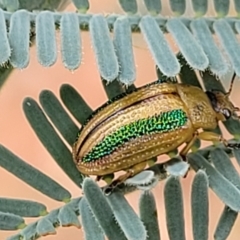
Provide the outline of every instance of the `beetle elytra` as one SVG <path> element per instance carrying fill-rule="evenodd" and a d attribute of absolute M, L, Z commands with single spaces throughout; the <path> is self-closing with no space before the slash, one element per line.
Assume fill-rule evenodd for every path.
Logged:
<path fill-rule="evenodd" d="M 186 144 L 179 154 L 184 160 L 196 138 L 203 140 L 215 142 L 220 141 L 228 147 L 239 147 L 239 144 L 230 144 L 222 137 L 211 131 L 216 128 L 218 121 L 224 121 L 232 116 L 238 118 L 236 114 L 239 109 L 232 104 L 228 98 L 231 92 L 235 77 L 234 73 L 229 90 L 226 94 L 214 90 L 205 92 L 201 89 L 197 87 L 180 83 L 156 82 L 140 88 L 133 92 L 128 94 L 122 95 L 99 108 L 82 127 L 79 132 L 77 141 L 73 144 L 73 158 L 76 165 L 80 172 L 86 175 L 96 175 L 98 179 L 110 176 L 114 173 L 119 171 L 124 170 L 125 174 L 121 175 L 110 183 L 109 187 L 114 187 L 120 183 L 142 171 L 146 166 L 148 160 L 165 153 L 171 152 L 183 144 Z"/>

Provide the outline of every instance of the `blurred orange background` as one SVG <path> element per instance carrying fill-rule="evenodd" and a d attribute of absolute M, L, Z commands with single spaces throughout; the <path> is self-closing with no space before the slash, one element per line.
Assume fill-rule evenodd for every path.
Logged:
<path fill-rule="evenodd" d="M 31 48 L 31 57 L 29 66 L 25 69 L 21 70 L 14 70 L 4 86 L 0 91 L 0 110 L 1 114 L 0 123 L 0 143 L 2 144 L 24 160 L 48 175 L 70 191 L 73 197 L 77 197 L 81 195 L 81 190 L 75 186 L 62 171 L 54 161 L 42 145 L 26 120 L 22 108 L 22 103 L 25 97 L 31 97 L 37 100 L 41 91 L 44 89 L 52 90 L 58 97 L 60 86 L 64 83 L 70 84 L 78 90 L 92 108 L 95 109 L 106 101 L 107 99 L 102 87 L 91 44 L 89 33 L 85 32 L 81 32 L 83 47 L 83 57 L 81 67 L 73 72 L 65 69 L 61 61 L 60 50 L 58 56 L 58 62 L 53 66 L 49 68 L 43 68 L 37 61 L 35 46 Z M 30 187 L 3 169 L 0 169 L 0 196 L 33 200 L 44 203 L 50 211 L 61 206 L 63 204 L 54 201 Z M 140 34 L 135 34 L 133 38 L 134 57 L 136 62 L 137 76 L 135 84 L 138 86 L 154 81 L 156 77 L 154 63 L 150 54 Z M 184 199 L 186 238 L 192 240 L 191 225 L 190 196 L 193 173 L 191 172 L 187 178 L 182 180 Z M 161 181 L 153 191 L 156 197 L 158 212 L 161 235 L 162 240 L 168 239 L 165 221 L 165 216 L 163 196 L 163 182 Z M 216 225 L 224 206 L 210 189 L 210 230 L 209 239 L 213 239 L 213 235 Z M 123 13 L 117 1 L 107 0 L 95 1 L 91 1 L 91 8 L 89 12 L 112 13 Z M 49 236 L 45 239 L 54 240 L 63 240 L 67 239 L 76 240 L 83 239 L 82 230 L 72 227 L 67 228 L 59 227 L 57 230 L 57 235 Z M 131 205 L 138 213 L 138 202 L 140 193 L 139 191 L 127 196 Z M 239 239 L 240 222 L 238 219 L 229 238 L 230 240 Z M 237 90 L 240 86 L 238 81 L 234 88 L 232 97 L 233 101 L 236 105 L 240 106 L 240 98 L 237 99 Z M 0 239 L 4 239 L 15 232 L 8 232 L 0 231 Z M 73 5 L 70 5 L 66 11 L 75 11 Z M 168 6 L 163 6 L 166 10 L 164 15 L 169 15 Z M 59 34 L 57 34 L 58 44 L 58 49 L 60 49 L 59 38 Z M 33 221 L 28 218 L 27 222 Z"/>

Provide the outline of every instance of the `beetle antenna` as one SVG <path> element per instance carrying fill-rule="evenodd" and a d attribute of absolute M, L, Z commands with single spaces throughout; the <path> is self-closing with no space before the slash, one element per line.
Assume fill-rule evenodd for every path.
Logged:
<path fill-rule="evenodd" d="M 226 96 L 230 96 L 233 86 L 234 81 L 236 77 L 236 73 L 234 72 L 230 85 L 229 91 L 226 93 Z"/>

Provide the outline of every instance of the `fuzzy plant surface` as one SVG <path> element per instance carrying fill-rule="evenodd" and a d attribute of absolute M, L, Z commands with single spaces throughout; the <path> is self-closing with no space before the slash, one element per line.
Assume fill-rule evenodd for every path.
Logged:
<path fill-rule="evenodd" d="M 43 194 L 56 201 L 62 202 L 62 206 L 52 211 L 48 212 L 44 203 L 22 199 L 0 197 L 0 230 L 16 230 L 16 234 L 9 236 L 7 240 L 31 240 L 57 233 L 57 228 L 62 226 L 82 228 L 86 240 L 99 240 L 103 239 L 116 240 L 120 239 L 137 240 L 161 240 L 161 231 L 158 221 L 159 212 L 156 206 L 157 199 L 151 191 L 160 181 L 165 181 L 164 190 L 165 216 L 167 231 L 170 240 L 182 240 L 186 239 L 183 203 L 184 197 L 182 192 L 181 181 L 189 166 L 196 172 L 191 190 L 192 240 L 227 239 L 236 221 L 240 207 L 240 185 L 239 170 L 232 163 L 233 156 L 240 165 L 240 149 L 229 149 L 221 144 L 215 144 L 200 149 L 200 141 L 196 141 L 187 157 L 189 163 L 184 163 L 175 156 L 163 163 L 158 163 L 118 186 L 110 195 L 105 194 L 105 188 L 100 188 L 95 181 L 78 171 L 72 159 L 71 149 L 79 130 L 77 123 L 84 124 L 93 111 L 78 91 L 69 84 L 63 84 L 59 90 L 60 100 L 52 91 L 44 90 L 39 94 L 39 99 L 25 98 L 23 104 L 23 111 L 30 125 L 41 143 L 64 172 L 85 194 L 73 199 L 70 192 L 56 181 L 22 159 L 0 143 L 0 166 Z M 73 0 L 77 12 L 61 12 L 71 1 L 27 1 L 15 0 L 7 1 L 1 0 L 0 5 L 0 88 L 13 70 L 26 68 L 30 63 L 29 50 L 32 44 L 36 45 L 38 63 L 49 68 L 57 62 L 56 30 L 60 33 L 61 57 L 63 65 L 71 71 L 81 67 L 82 53 L 82 41 L 80 32 L 84 31 L 89 32 L 98 69 L 106 93 L 110 101 L 121 93 L 135 91 L 136 70 L 132 46 L 132 33 L 136 32 L 142 35 L 154 60 L 156 71 L 156 79 L 174 82 L 177 75 L 180 82 L 200 87 L 209 90 L 213 89 L 227 92 L 218 78 L 224 76 L 231 69 L 240 77 L 240 46 L 236 35 L 240 33 L 240 0 L 233 1 L 237 17 L 228 17 L 230 1 L 213 0 L 216 17 L 206 17 L 208 6 L 208 0 L 189 1 L 179 0 L 170 0 L 169 5 L 174 17 L 161 16 L 163 1 L 157 0 L 144 0 L 143 4 L 149 14 L 141 15 L 138 11 L 138 0 L 118 0 L 125 14 L 112 14 L 106 15 L 89 13 L 90 4 L 89 0 Z M 217 222 L 213 237 L 209 233 L 209 187 L 225 205 L 220 218 Z M 225 128 L 232 136 L 229 143 L 239 143 L 240 135 L 240 121 L 231 118 L 223 123 Z M 125 195 L 135 191 L 140 191 L 138 214 L 133 210 Z M 177 54 L 172 50 L 165 34 L 170 34 L 174 40 L 178 50 Z M 190 2 L 195 17 L 185 17 L 184 14 Z M 37 218 L 27 225 L 25 218 Z M 213 131 L 222 134 L 222 130 L 219 126 Z M 203 81 L 199 81 L 198 73 Z"/>

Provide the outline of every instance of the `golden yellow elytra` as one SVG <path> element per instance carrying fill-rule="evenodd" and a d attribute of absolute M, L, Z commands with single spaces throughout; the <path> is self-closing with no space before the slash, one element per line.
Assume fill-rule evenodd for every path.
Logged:
<path fill-rule="evenodd" d="M 235 76 L 233 75 L 229 92 L 225 94 L 219 91 L 209 91 L 205 92 L 201 89 L 197 87 L 178 83 L 158 82 L 142 87 L 131 93 L 123 95 L 99 108 L 81 129 L 79 133 L 77 141 L 73 144 L 73 158 L 76 165 L 80 172 L 86 175 L 96 175 L 99 179 L 121 170 L 127 171 L 117 179 L 113 181 L 110 185 L 115 186 L 143 170 L 146 166 L 147 161 L 159 155 L 173 151 L 185 142 L 186 144 L 179 154 L 184 160 L 196 138 L 209 141 L 220 141 L 230 148 L 235 146 L 230 144 L 222 137 L 213 132 L 205 130 L 215 129 L 219 121 L 224 121 L 232 116 L 238 118 L 235 112 L 240 110 L 232 104 L 228 98 L 231 92 Z"/>

